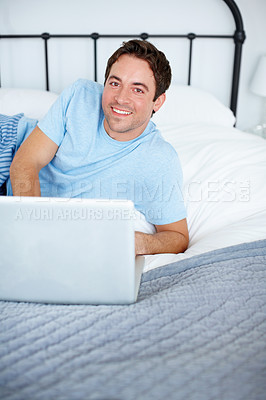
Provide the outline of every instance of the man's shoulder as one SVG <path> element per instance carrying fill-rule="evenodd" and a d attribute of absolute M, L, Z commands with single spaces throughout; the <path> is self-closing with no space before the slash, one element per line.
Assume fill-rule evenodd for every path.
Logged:
<path fill-rule="evenodd" d="M 91 98 L 96 101 L 100 101 L 102 96 L 103 89 L 103 85 L 96 82 L 85 79 L 79 79 L 65 88 L 60 95 L 61 100 L 68 106 L 70 102 L 73 103 L 83 101 L 81 100 L 87 101 Z"/>
<path fill-rule="evenodd" d="M 102 94 L 103 90 L 103 85 L 91 80 L 85 79 L 77 79 L 73 84 L 73 89 L 76 91 L 84 90 L 90 92 Z"/>
<path fill-rule="evenodd" d="M 85 79 L 79 79 L 75 81 L 63 95 L 66 100 L 67 104 L 71 104 L 71 110 L 77 112 L 77 108 L 81 113 L 83 109 L 81 104 L 86 105 L 86 114 L 88 111 L 88 107 L 91 107 L 91 110 L 101 110 L 101 105 L 103 89 L 102 85 L 96 82 Z"/>

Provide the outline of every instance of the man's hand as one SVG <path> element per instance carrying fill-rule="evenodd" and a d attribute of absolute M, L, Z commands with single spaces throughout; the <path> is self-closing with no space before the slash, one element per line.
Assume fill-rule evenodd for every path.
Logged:
<path fill-rule="evenodd" d="M 58 146 L 41 131 L 37 126 L 25 141 L 20 147 L 15 156 L 10 168 L 10 176 L 13 193 L 14 196 L 39 196 L 41 195 L 39 179 L 39 171 L 53 159 L 58 148 Z"/>
<path fill-rule="evenodd" d="M 184 219 L 170 224 L 162 225 L 155 225 L 157 233 L 153 234 L 147 234 L 140 232 L 135 232 L 135 251 L 136 255 L 152 254 L 165 253 L 179 253 L 183 252 L 187 249 L 189 241 L 189 237 L 186 219 Z"/>

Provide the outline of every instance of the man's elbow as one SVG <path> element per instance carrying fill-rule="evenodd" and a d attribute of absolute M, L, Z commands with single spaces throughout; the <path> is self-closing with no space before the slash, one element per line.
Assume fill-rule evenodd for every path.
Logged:
<path fill-rule="evenodd" d="M 178 239 L 176 246 L 176 250 L 175 252 L 176 254 L 180 253 L 184 253 L 187 249 L 189 245 L 189 236 L 180 233 Z"/>

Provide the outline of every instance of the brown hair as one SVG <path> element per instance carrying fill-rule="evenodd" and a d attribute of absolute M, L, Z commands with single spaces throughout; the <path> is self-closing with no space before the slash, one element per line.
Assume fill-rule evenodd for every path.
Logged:
<path fill-rule="evenodd" d="M 171 68 L 169 62 L 166 58 L 163 52 L 159 51 L 154 45 L 147 41 L 139 40 L 138 39 L 125 42 L 120 46 L 108 60 L 105 73 L 105 84 L 108 78 L 112 66 L 118 59 L 121 55 L 126 54 L 134 56 L 147 61 L 150 67 L 153 72 L 156 84 L 156 90 L 155 94 L 154 101 L 169 88 L 171 81 Z"/>

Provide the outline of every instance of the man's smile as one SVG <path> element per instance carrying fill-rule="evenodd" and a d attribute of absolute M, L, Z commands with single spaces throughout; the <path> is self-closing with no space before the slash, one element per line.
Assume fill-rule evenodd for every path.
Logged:
<path fill-rule="evenodd" d="M 129 115 L 133 113 L 130 111 L 118 109 L 118 108 L 111 106 L 112 111 L 117 114 L 122 115 Z"/>

